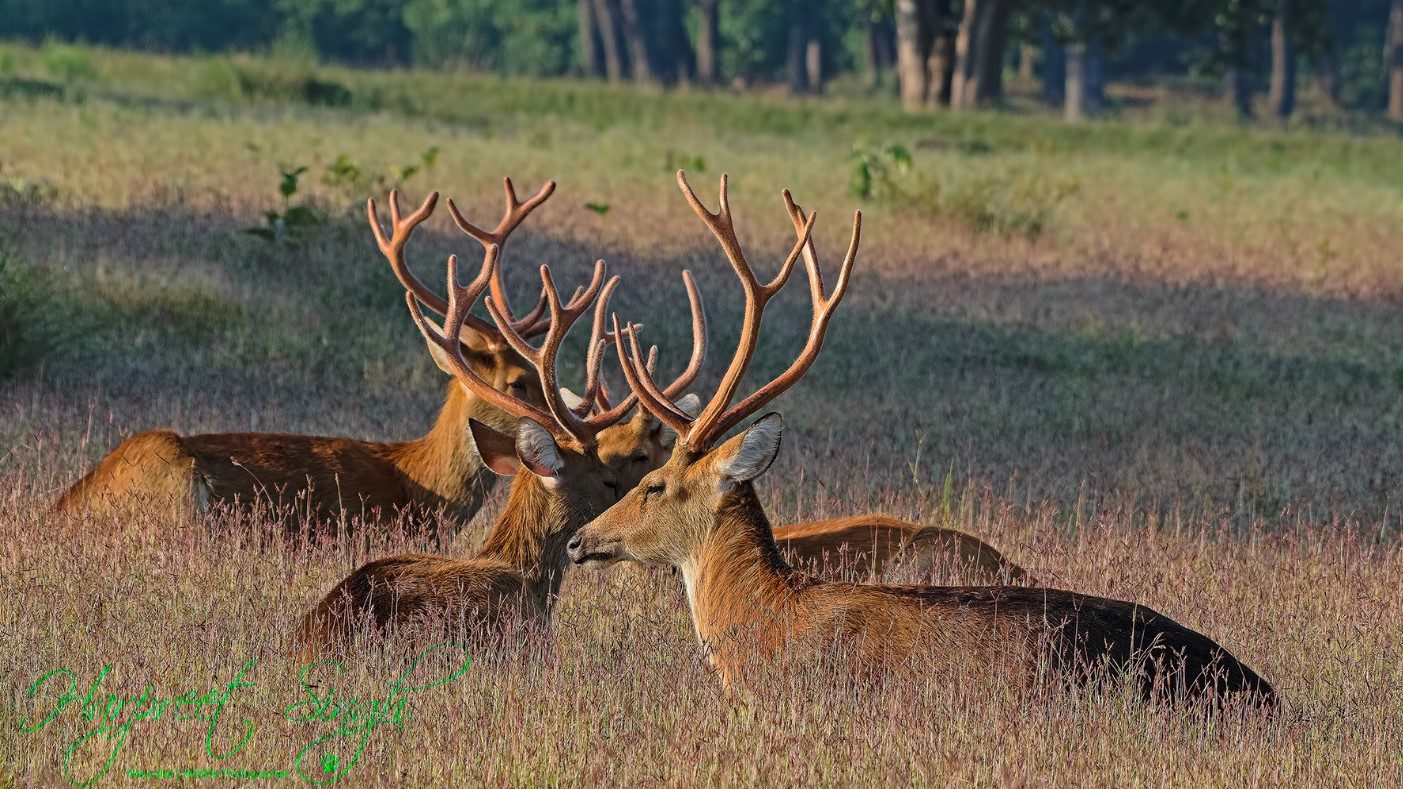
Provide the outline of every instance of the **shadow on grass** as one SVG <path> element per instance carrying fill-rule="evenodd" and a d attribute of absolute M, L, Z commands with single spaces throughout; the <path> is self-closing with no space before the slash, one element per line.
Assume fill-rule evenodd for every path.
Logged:
<path fill-rule="evenodd" d="M 1403 416 L 1403 311 L 1395 305 L 1215 284 L 1167 284 L 1142 278 L 982 279 L 943 269 L 922 278 L 860 270 L 829 334 L 823 357 L 801 385 L 774 405 L 786 412 L 791 438 L 778 471 L 798 473 L 856 500 L 869 490 L 938 485 L 948 471 L 981 487 L 1065 503 L 1109 501 L 1183 505 L 1229 515 L 1271 518 L 1291 506 L 1308 508 L 1318 518 L 1388 519 L 1403 488 L 1403 456 L 1397 437 Z M 75 314 L 101 315 L 77 364 L 55 364 L 40 378 L 8 385 L 35 387 L 58 415 L 60 441 L 84 421 L 90 401 L 112 410 L 119 429 L 132 430 L 168 423 L 169 402 L 183 402 L 179 429 L 194 431 L 255 429 L 405 438 L 427 429 L 441 385 L 403 308 L 402 292 L 356 219 L 336 219 L 294 246 L 274 247 L 238 233 L 244 222 L 235 216 L 184 213 L 172 207 L 125 213 L 69 212 L 33 205 L 0 209 L 23 259 L 68 273 L 75 285 L 64 306 Z M 719 254 L 700 248 L 672 260 L 603 251 L 624 284 L 613 307 L 644 324 L 647 341 L 661 345 L 664 367 L 684 358 L 688 342 L 679 272 L 684 265 L 696 274 L 709 306 L 711 358 L 698 390 L 708 391 L 733 349 L 739 322 L 739 289 Z M 532 293 L 536 261 L 552 261 L 561 289 L 569 290 L 601 250 L 538 234 L 514 241 L 507 254 L 511 292 Z M 786 367 L 807 333 L 809 309 L 804 284 L 796 283 L 771 306 L 748 386 Z M 425 282 L 441 288 L 441 262 L 452 249 L 471 259 L 475 243 L 427 226 L 410 255 Z M 562 355 L 568 373 L 577 373 L 584 329 Z M 109 282 L 136 276 L 138 298 L 117 298 Z M 1057 311 L 1069 304 L 1099 317 L 1091 329 Z M 6 419 L 53 422 L 54 414 L 20 412 Z M 82 285 L 101 268 L 109 284 Z M 1264 321 L 1230 333 L 1248 315 Z M 60 258 L 52 251 L 53 235 L 64 237 Z"/>

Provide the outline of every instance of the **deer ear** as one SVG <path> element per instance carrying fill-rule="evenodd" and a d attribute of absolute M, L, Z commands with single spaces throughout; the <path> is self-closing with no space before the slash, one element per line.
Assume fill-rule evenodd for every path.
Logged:
<path fill-rule="evenodd" d="M 503 476 L 514 476 L 520 468 L 514 440 L 477 420 L 469 418 L 469 429 L 478 453 L 486 466 L 496 473 Z"/>
<path fill-rule="evenodd" d="M 676 406 L 687 415 L 693 417 L 697 416 L 701 407 L 701 401 L 699 396 L 694 393 L 688 393 L 676 402 Z"/>
<path fill-rule="evenodd" d="M 650 428 L 659 435 L 662 448 L 666 450 L 672 448 L 675 442 L 676 434 L 669 429 L 667 438 L 662 438 L 662 423 L 640 406 L 640 417 L 651 421 Z M 700 397 L 694 393 L 689 393 L 676 402 L 677 407 L 689 416 L 695 417 L 699 413 L 701 406 Z"/>
<path fill-rule="evenodd" d="M 772 412 L 763 416 L 740 435 L 728 441 L 718 449 L 718 467 L 726 481 L 732 485 L 750 481 L 764 473 L 774 461 L 781 447 L 782 419 L 779 413 Z"/>
<path fill-rule="evenodd" d="M 584 403 L 584 399 L 567 388 L 561 386 L 560 393 L 563 401 L 566 406 L 573 410 L 577 409 Z"/>
<path fill-rule="evenodd" d="M 558 484 L 565 465 L 558 445 L 550 432 L 533 420 L 524 417 L 519 423 L 515 449 L 516 456 L 524 466 L 549 486 Z"/>
<path fill-rule="evenodd" d="M 480 359 L 489 352 L 490 348 L 488 341 L 478 332 L 469 327 L 464 326 L 461 331 L 460 338 L 461 343 L 466 349 L 465 358 L 471 363 L 475 358 Z M 455 376 L 454 369 L 447 354 L 438 344 L 426 340 L 426 344 L 432 358 L 441 371 L 450 376 Z"/>

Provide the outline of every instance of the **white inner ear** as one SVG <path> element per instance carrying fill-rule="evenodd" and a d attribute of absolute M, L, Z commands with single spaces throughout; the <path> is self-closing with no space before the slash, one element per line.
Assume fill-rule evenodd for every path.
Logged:
<path fill-rule="evenodd" d="M 565 405 L 572 410 L 578 409 L 584 403 L 584 399 L 567 388 L 561 386 L 560 392 Z"/>
<path fill-rule="evenodd" d="M 733 456 L 720 464 L 720 469 L 723 475 L 732 482 L 744 482 L 752 480 L 768 469 L 775 459 L 780 449 L 782 430 L 782 420 L 778 414 L 769 414 L 754 424 L 742 435 L 740 445 Z"/>
<path fill-rule="evenodd" d="M 556 483 L 564 469 L 564 462 L 554 438 L 549 431 L 532 420 L 522 419 L 519 426 L 516 441 L 516 447 L 519 458 L 531 471 L 549 483 Z"/>
<path fill-rule="evenodd" d="M 441 371 L 451 376 L 455 375 L 454 371 L 444 350 L 435 343 L 426 341 L 431 356 Z"/>
<path fill-rule="evenodd" d="M 699 412 L 701 405 L 700 397 L 694 393 L 689 393 L 676 402 L 676 406 L 688 416 L 695 417 Z"/>

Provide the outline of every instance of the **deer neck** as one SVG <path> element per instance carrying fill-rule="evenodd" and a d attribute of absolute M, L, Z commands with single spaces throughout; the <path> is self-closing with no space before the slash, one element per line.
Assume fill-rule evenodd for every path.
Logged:
<path fill-rule="evenodd" d="M 504 511 L 490 532 L 477 555 L 478 559 L 494 561 L 508 565 L 524 580 L 528 594 L 548 611 L 556 597 L 568 562 L 566 547 L 569 538 L 589 519 L 585 514 L 572 512 L 560 495 L 546 489 L 538 477 L 523 469 L 513 479 Z"/>
<path fill-rule="evenodd" d="M 726 495 L 716 513 L 713 527 L 699 549 L 680 565 L 696 631 L 712 663 L 727 674 L 741 653 L 751 653 L 755 647 L 764 652 L 776 646 L 771 634 L 783 632 L 788 621 L 793 619 L 804 577 L 785 563 L 773 538 L 771 527 L 752 485 L 745 483 Z"/>
<path fill-rule="evenodd" d="M 396 464 L 400 471 L 427 494 L 425 504 L 436 505 L 446 503 L 457 517 L 470 518 L 478 509 L 496 481 L 496 475 L 485 468 L 472 442 L 468 428 L 469 417 L 494 426 L 501 422 L 501 413 L 455 382 L 450 382 L 444 404 L 431 430 L 421 438 L 399 445 L 393 450 Z"/>

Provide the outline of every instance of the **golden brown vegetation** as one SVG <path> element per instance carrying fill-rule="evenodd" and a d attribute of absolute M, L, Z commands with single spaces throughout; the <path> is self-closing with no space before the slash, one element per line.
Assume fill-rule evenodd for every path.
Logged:
<path fill-rule="evenodd" d="M 193 61 L 100 54 L 86 95 L 25 94 L 22 52 L 0 100 L 0 235 L 12 265 L 48 278 L 46 310 L 79 336 L 0 383 L 0 572 L 12 590 L 0 608 L 0 673 L 10 722 L 31 713 L 24 692 L 43 672 L 64 665 L 89 682 L 108 663 L 113 690 L 213 688 L 254 656 L 264 659 L 229 723 L 249 717 L 258 729 L 237 767 L 280 765 L 326 727 L 281 722 L 281 708 L 301 698 L 294 669 L 279 662 L 308 603 L 365 560 L 427 546 L 391 532 L 365 545 L 300 545 L 267 536 L 266 523 L 238 513 L 194 522 L 161 517 L 52 519 L 49 502 L 124 436 L 161 424 L 185 433 L 276 430 L 388 440 L 418 433 L 441 402 L 441 378 L 406 318 L 400 292 L 366 235 L 357 193 L 316 176 L 343 154 L 376 173 L 401 162 L 392 152 L 442 146 L 431 176 L 404 189 L 485 195 L 468 215 L 494 210 L 488 188 L 503 171 L 532 183 L 569 173 L 545 231 L 523 236 L 513 252 L 577 277 L 579 262 L 603 255 L 628 284 L 615 299 L 665 349 L 686 344 L 671 316 L 677 268 L 692 268 L 712 307 L 713 343 L 727 348 L 737 316 L 731 275 L 669 186 L 674 152 L 747 176 L 735 189 L 743 239 L 775 257 L 782 218 L 759 219 L 781 183 L 821 205 L 850 206 L 840 162 L 860 136 L 902 142 L 916 158 L 907 190 L 956 198 L 866 205 L 865 278 L 855 282 L 819 364 L 782 404 L 793 446 L 774 467 L 764 503 L 777 523 L 874 510 L 979 534 L 1048 585 L 1143 603 L 1221 641 L 1275 683 L 1290 711 L 1277 720 L 1186 720 L 1115 693 L 1034 698 L 915 682 L 850 694 L 820 672 L 798 673 L 754 701 L 718 699 L 673 577 L 567 577 L 548 642 L 484 651 L 461 681 L 417 698 L 403 730 L 377 729 L 352 777 L 421 785 L 449 780 L 885 783 L 887 775 L 918 783 L 1399 783 L 1403 694 L 1403 556 L 1396 530 L 1403 483 L 1403 309 L 1403 144 L 1393 139 L 1106 122 L 1073 131 L 1042 120 L 992 115 L 906 117 L 861 103 L 814 104 L 446 75 L 324 72 L 375 102 L 337 111 L 270 101 L 236 105 L 199 99 L 187 85 Z M 302 187 L 329 218 L 294 242 L 274 246 L 240 232 L 277 205 L 277 163 L 313 166 Z M 0 733 L 2 768 L 22 783 L 57 783 L 65 748 L 90 728 L 66 715 L 41 734 Z M 201 728 L 158 723 L 137 730 L 116 767 L 206 766 Z M 803 297 L 777 303 L 754 374 L 773 375 L 803 340 Z M 400 665 L 392 652 L 349 664 L 337 686 L 366 697 L 381 691 Z M 1002 233 L 982 217 L 1043 214 L 1042 234 Z M 459 234 L 441 222 L 426 228 L 425 260 L 442 261 Z M 495 495 L 451 553 L 465 556 L 502 505 Z M 977 583 L 967 570 L 940 563 L 915 581 Z"/>

